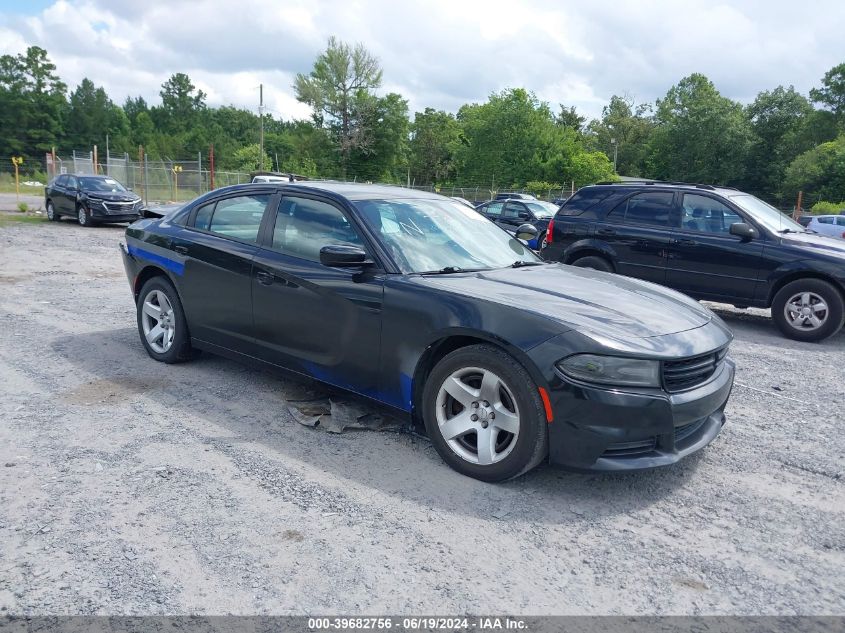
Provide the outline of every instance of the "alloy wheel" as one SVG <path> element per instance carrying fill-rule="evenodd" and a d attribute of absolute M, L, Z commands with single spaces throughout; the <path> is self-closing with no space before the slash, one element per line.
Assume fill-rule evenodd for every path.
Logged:
<path fill-rule="evenodd" d="M 827 304 L 821 296 L 812 292 L 803 292 L 794 295 L 787 301 L 784 307 L 784 313 L 787 319 L 794 328 L 804 331 L 811 331 L 821 328 L 827 320 L 829 315 L 829 309 Z"/>
<path fill-rule="evenodd" d="M 484 466 L 498 463 L 507 457 L 515 447 L 520 428 L 520 416 L 518 406 L 511 390 L 501 378 L 490 370 L 474 367 L 467 367 L 453 372 L 443 383 L 438 392 L 436 406 L 436 418 L 438 429 L 449 447 L 456 455 L 471 463 Z"/>
<path fill-rule="evenodd" d="M 151 349 L 159 354 L 166 353 L 172 346 L 176 330 L 176 321 L 172 305 L 166 294 L 160 290 L 154 289 L 149 292 L 144 299 L 142 309 L 142 329 L 146 340 Z"/>
<path fill-rule="evenodd" d="M 83 206 L 79 206 L 77 215 L 78 223 L 82 226 L 88 226 L 88 214 L 87 209 Z"/>

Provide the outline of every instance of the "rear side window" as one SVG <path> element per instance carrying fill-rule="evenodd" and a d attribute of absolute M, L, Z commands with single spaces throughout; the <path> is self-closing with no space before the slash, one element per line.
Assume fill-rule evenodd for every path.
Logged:
<path fill-rule="evenodd" d="M 225 199 L 202 206 L 197 210 L 194 221 L 193 226 L 198 229 L 249 242 L 257 242 L 259 230 L 263 215 L 269 201 L 270 195 L 248 195 Z"/>
<path fill-rule="evenodd" d="M 196 228 L 204 230 L 209 230 L 211 219 L 214 209 L 215 203 L 210 203 L 199 208 L 196 214 L 193 226 Z"/>
<path fill-rule="evenodd" d="M 482 208 L 482 212 L 487 215 L 497 216 L 501 215 L 504 204 L 503 202 L 494 202 Z"/>
<path fill-rule="evenodd" d="M 625 222 L 652 226 L 667 227 L 676 225 L 672 217 L 674 192 L 643 192 L 630 197 L 612 211 L 611 216 L 616 219 L 624 218 Z"/>
<path fill-rule="evenodd" d="M 818 218 L 818 222 L 822 224 L 833 224 L 835 220 L 831 217 L 820 217 L 822 218 Z"/>
<path fill-rule="evenodd" d="M 837 217 L 836 220 L 836 224 L 839 226 L 845 226 L 845 217 Z"/>
<path fill-rule="evenodd" d="M 598 204 L 612 194 L 613 190 L 609 188 L 586 187 L 578 191 L 563 203 L 557 215 L 568 216 L 576 216 L 593 207 Z"/>
<path fill-rule="evenodd" d="M 209 231 L 230 237 L 251 242 L 257 242 L 259 229 L 264 212 L 269 201 L 270 195 L 252 195 L 248 196 L 240 196 L 219 201 L 212 216 Z"/>

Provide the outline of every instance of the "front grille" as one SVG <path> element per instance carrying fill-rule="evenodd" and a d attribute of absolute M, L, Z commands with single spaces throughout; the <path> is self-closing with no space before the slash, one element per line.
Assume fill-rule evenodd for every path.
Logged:
<path fill-rule="evenodd" d="M 613 457 L 632 456 L 653 451 L 656 447 L 657 442 L 656 437 L 652 437 L 642 440 L 629 442 L 610 444 L 603 453 L 601 457 Z"/>
<path fill-rule="evenodd" d="M 103 203 L 107 211 L 108 212 L 114 214 L 127 214 L 132 212 L 136 204 L 134 201 L 124 202 L 119 202 L 111 201 Z"/>
<path fill-rule="evenodd" d="M 709 380 L 715 373 L 720 363 L 725 359 L 726 348 L 711 353 L 681 360 L 663 362 L 663 383 L 666 390 L 670 392 L 684 391 L 695 387 Z"/>
<path fill-rule="evenodd" d="M 676 444 L 689 437 L 701 428 L 706 421 L 706 417 L 676 428 L 675 427 L 674 436 L 674 440 Z"/>

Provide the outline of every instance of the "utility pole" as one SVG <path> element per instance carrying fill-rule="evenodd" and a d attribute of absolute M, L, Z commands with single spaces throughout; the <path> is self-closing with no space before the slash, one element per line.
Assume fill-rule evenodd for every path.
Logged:
<path fill-rule="evenodd" d="M 615 138 L 611 138 L 611 144 L 613 145 L 614 151 L 614 160 L 613 158 L 614 172 L 618 171 L 617 170 L 617 160 L 618 146 L 617 139 Z"/>
<path fill-rule="evenodd" d="M 109 174 L 110 153 L 109 146 L 109 136 L 110 135 L 106 134 L 106 167 L 105 172 L 108 177 Z"/>
<path fill-rule="evenodd" d="M 263 99 L 263 84 L 260 84 L 260 102 L 259 107 L 260 129 L 260 145 L 259 168 L 260 171 L 264 171 L 264 129 L 263 112 L 264 108 Z"/>

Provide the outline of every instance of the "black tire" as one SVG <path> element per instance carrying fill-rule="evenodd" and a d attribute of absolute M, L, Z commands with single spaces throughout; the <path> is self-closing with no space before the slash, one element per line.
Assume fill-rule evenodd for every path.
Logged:
<path fill-rule="evenodd" d="M 85 227 L 89 227 L 93 226 L 97 223 L 91 216 L 90 212 L 86 206 L 80 203 L 77 208 L 77 221 L 79 225 Z"/>
<path fill-rule="evenodd" d="M 821 341 L 837 333 L 842 327 L 845 320 L 845 303 L 841 292 L 828 282 L 818 279 L 808 278 L 794 281 L 787 284 L 775 295 L 771 309 L 772 317 L 779 330 L 787 337 L 795 340 L 807 342 L 816 342 Z M 821 325 L 816 327 L 807 319 L 803 319 L 800 324 L 794 324 L 792 319 L 787 316 L 787 305 L 792 299 L 807 293 L 811 299 L 810 310 L 817 318 L 823 318 Z M 814 298 L 820 299 L 828 307 L 817 314 L 812 306 Z"/>
<path fill-rule="evenodd" d="M 548 433 L 544 407 L 534 381 L 524 367 L 507 353 L 491 345 L 480 344 L 461 348 L 445 356 L 435 367 L 428 377 L 423 391 L 422 412 L 428 435 L 443 460 L 455 470 L 464 475 L 488 482 L 498 482 L 518 477 L 538 465 L 548 454 Z M 494 373 L 507 388 L 502 400 L 513 399 L 518 415 L 518 433 L 514 435 L 497 429 L 494 436 L 494 446 L 498 447 L 499 440 L 504 443 L 503 456 L 500 460 L 486 465 L 471 462 L 458 454 L 443 437 L 438 420 L 438 396 L 446 380 L 456 372 L 472 368 L 476 368 Z M 470 431 L 455 441 L 471 442 L 474 431 Z M 487 430 L 486 413 L 484 422 L 476 422 Z M 480 436 L 475 433 L 476 445 Z M 494 427 L 498 423 L 489 423 Z"/>
<path fill-rule="evenodd" d="M 612 265 L 606 258 L 599 256 L 585 256 L 575 260 L 572 264 L 573 266 L 585 268 L 589 268 L 605 272 L 615 272 Z"/>
<path fill-rule="evenodd" d="M 179 296 L 172 284 L 164 276 L 156 276 L 147 281 L 143 286 L 139 294 L 136 308 L 137 324 L 141 341 L 150 357 L 157 361 L 169 364 L 183 362 L 193 357 L 187 324 Z M 153 292 L 164 293 L 172 309 L 167 321 L 173 325 L 174 331 L 172 341 L 167 349 L 162 351 L 154 349 L 148 340 L 144 330 L 144 306 L 145 302 Z"/>
<path fill-rule="evenodd" d="M 59 221 L 60 217 L 58 213 L 55 210 L 54 203 L 50 200 L 48 200 L 46 206 L 46 214 L 49 221 Z"/>

